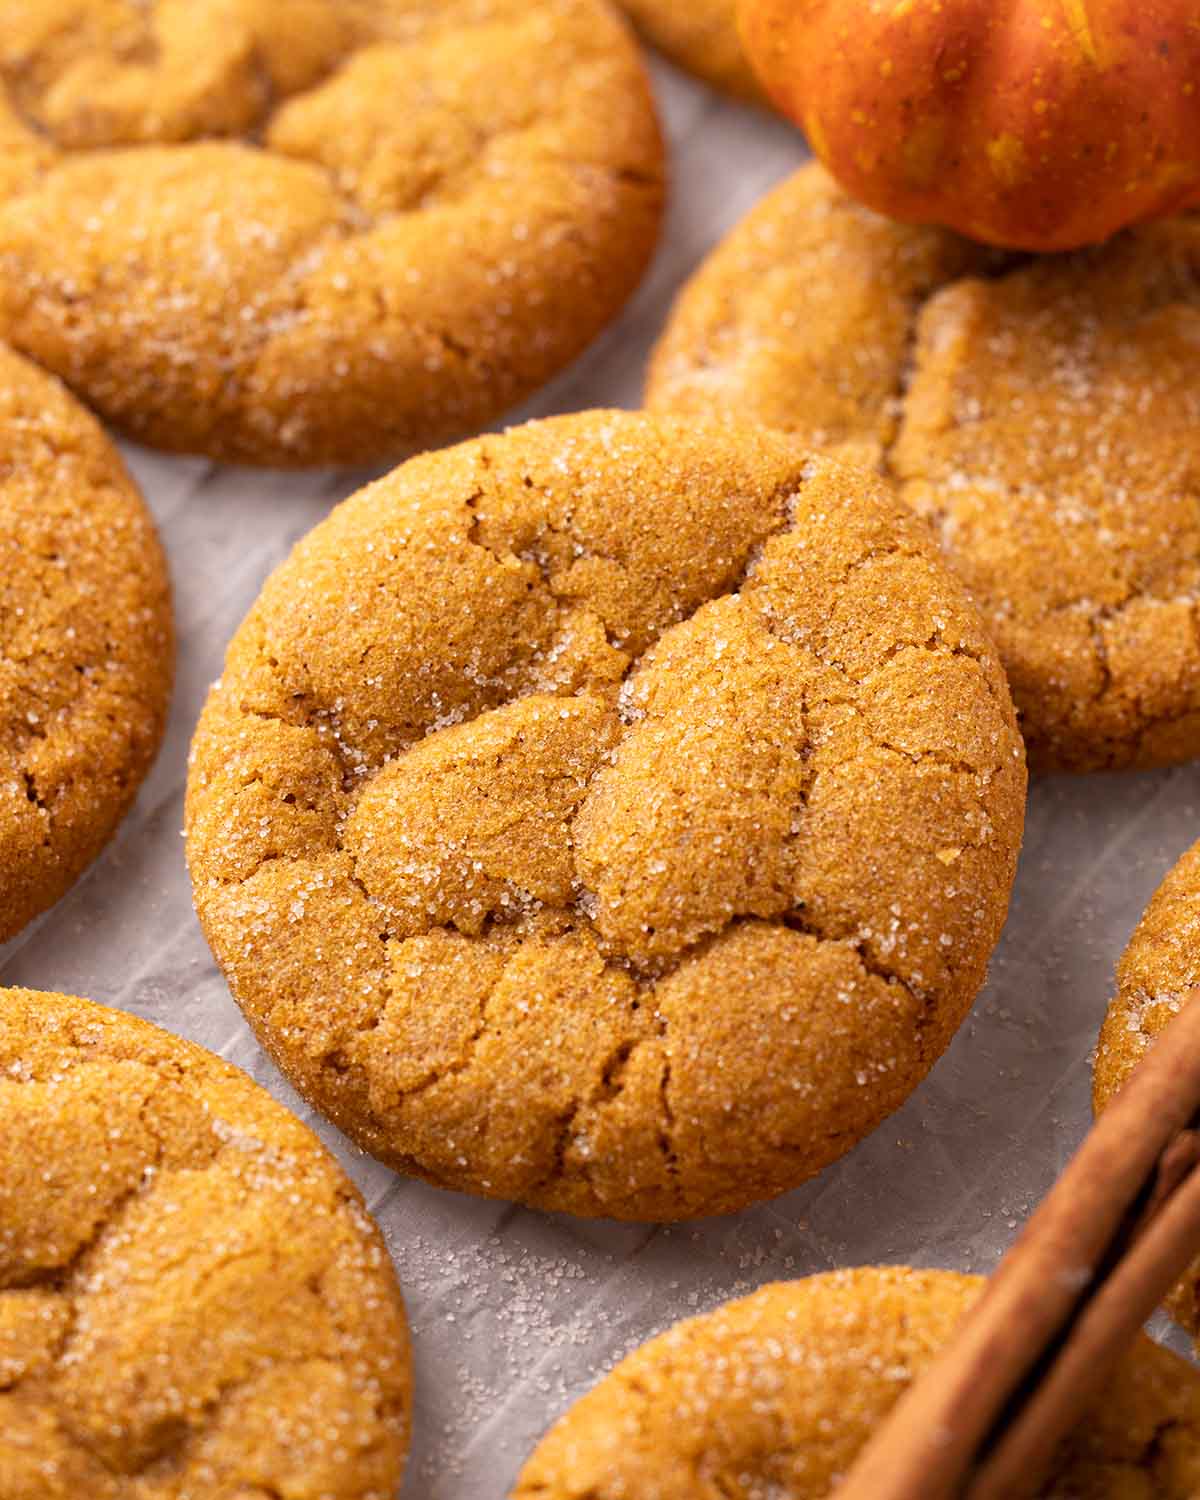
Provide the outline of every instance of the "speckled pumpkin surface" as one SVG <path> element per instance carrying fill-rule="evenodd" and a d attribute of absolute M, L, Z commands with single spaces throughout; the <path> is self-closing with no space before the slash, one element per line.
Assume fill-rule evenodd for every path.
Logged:
<path fill-rule="evenodd" d="M 854 0 L 739 0 L 742 38 L 769 95 L 782 111 L 803 126 L 814 149 L 849 191 L 878 211 L 911 222 L 941 224 L 989 244 L 1054 252 L 1102 242 L 1120 229 L 1200 203 L 1200 20 L 1193 0 L 914 0 L 866 5 Z"/>

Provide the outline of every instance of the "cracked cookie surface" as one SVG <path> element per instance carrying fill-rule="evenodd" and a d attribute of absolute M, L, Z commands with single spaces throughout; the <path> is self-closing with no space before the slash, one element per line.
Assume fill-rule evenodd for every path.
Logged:
<path fill-rule="evenodd" d="M 685 289 L 652 362 L 647 397 L 651 408 L 759 421 L 880 468 L 931 526 L 980 606 L 1004 661 L 1034 767 L 1076 769 L 1160 765 L 1191 759 L 1200 748 L 1200 215 L 1133 230 L 1097 250 L 1034 260 L 999 255 L 942 231 L 894 224 L 854 204 L 818 166 L 809 166 L 767 197 L 714 253 Z"/>
<path fill-rule="evenodd" d="M 1150 1046 L 1178 1011 L 1188 991 L 1200 984 L 1200 846 L 1200 842 L 1188 849 L 1166 875 L 1145 910 L 1117 966 L 1117 991 L 1109 1005 L 1100 1035 L 1093 1075 L 1093 1104 L 1099 1113 L 1120 1089 Z M 1200 1258 L 1171 1294 L 1166 1306 L 1191 1333 L 1200 1336 Z"/>
<path fill-rule="evenodd" d="M 753 103 L 767 103 L 756 75 L 742 49 L 737 26 L 735 0 L 689 0 L 683 5 L 677 0 L 617 0 L 644 38 L 679 66 L 722 91 Z"/>
<path fill-rule="evenodd" d="M 196 906 L 209 941 L 257 1034 L 303 1094 L 380 1159 L 439 1184 L 584 1214 L 667 1219 L 732 1209 L 795 1185 L 841 1154 L 902 1101 L 940 1054 L 974 998 L 1005 914 L 1023 822 L 1025 771 L 1007 687 L 978 618 L 922 528 L 870 475 L 798 456 L 786 440 L 625 413 L 593 412 L 541 422 L 415 459 L 339 506 L 272 576 L 234 639 L 195 736 L 185 821 Z"/>
<path fill-rule="evenodd" d="M 821 1500 L 832 1493 L 858 1453 L 906 1388 L 933 1360 L 984 1285 L 982 1279 L 948 1272 L 867 1267 L 766 1286 L 752 1295 L 675 1326 L 629 1355 L 553 1427 L 525 1466 L 512 1500 L 616 1500 L 653 1493 L 657 1500 L 689 1500 L 698 1495 L 780 1500 Z M 1089 1414 L 1065 1446 L 1052 1477 L 1039 1493 L 1055 1500 L 1188 1500 L 1200 1491 L 1200 1374 L 1179 1357 L 1141 1337 L 1115 1370 Z"/>
<path fill-rule="evenodd" d="M 173 636 L 167 568 L 151 518 L 117 453 L 94 420 L 52 379 L 0 345 L 0 942 L 59 899 L 104 846 L 131 803 L 161 741 L 173 670 Z"/>
<path fill-rule="evenodd" d="M 0 990 L 0 1493 L 12 1500 L 325 1500 L 393 1500 L 409 1438 L 410 1378 L 406 1320 L 391 1261 L 356 1191 L 311 1132 L 237 1068 L 140 1020 L 80 999 L 22 990 Z"/>
<path fill-rule="evenodd" d="M 369 461 L 433 443 L 486 424 L 562 368 L 613 317 L 638 280 L 656 241 L 663 196 L 663 147 L 637 45 L 602 0 L 153 0 L 0 0 L 0 335 L 64 377 L 98 411 L 142 442 L 219 458 L 286 465 Z"/>

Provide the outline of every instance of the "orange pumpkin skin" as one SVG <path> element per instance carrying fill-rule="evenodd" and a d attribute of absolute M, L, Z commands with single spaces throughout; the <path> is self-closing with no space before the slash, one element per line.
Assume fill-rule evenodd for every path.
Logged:
<path fill-rule="evenodd" d="M 979 240 L 1017 249 L 1058 251 L 1100 241 L 1126 225 L 1200 205 L 1200 0 L 739 0 L 743 43 L 776 105 L 804 128 L 814 149 L 846 189 L 876 210 L 903 220 L 941 224 Z"/>

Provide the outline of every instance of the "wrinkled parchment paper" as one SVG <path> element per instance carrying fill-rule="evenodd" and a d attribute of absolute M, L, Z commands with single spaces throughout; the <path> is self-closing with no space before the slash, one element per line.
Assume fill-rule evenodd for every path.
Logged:
<path fill-rule="evenodd" d="M 219 975 L 193 915 L 180 835 L 187 746 L 208 683 L 219 674 L 225 645 L 270 570 L 329 508 L 371 476 L 361 473 L 280 475 L 126 450 L 161 527 L 172 564 L 181 647 L 172 719 L 159 763 L 112 847 L 60 905 L 0 951 L 0 983 L 77 993 L 128 1010 L 213 1049 L 241 1066 L 318 1129 L 359 1185 L 384 1232 L 404 1284 L 416 1345 L 415 1436 L 403 1500 L 500 1500 L 542 1430 L 629 1348 L 666 1325 L 766 1282 L 848 1265 L 895 1262 L 988 1271 L 1088 1126 L 1090 1059 L 1120 950 L 1163 872 L 1200 833 L 1200 764 L 1156 774 L 1045 779 L 1034 784 L 1014 906 L 985 991 L 949 1053 L 903 1110 L 821 1178 L 770 1204 L 731 1218 L 669 1229 L 574 1221 L 437 1191 L 391 1174 L 311 1114 L 260 1052 Z M 664 66 L 655 73 L 673 157 L 671 217 L 657 262 L 626 314 L 578 363 L 511 420 L 600 405 L 637 406 L 644 361 L 676 290 L 710 246 L 804 156 L 800 137 L 780 123 L 725 102 Z M 1155 1328 L 1184 1348 L 1160 1318 Z"/>

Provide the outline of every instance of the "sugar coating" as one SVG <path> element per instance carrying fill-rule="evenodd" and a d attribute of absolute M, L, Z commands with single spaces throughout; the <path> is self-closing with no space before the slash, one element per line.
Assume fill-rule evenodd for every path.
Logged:
<path fill-rule="evenodd" d="M 946 553 L 978 602 L 1006 667 L 1033 765 L 1078 769 L 1173 763 L 1200 753 L 1200 509 L 1200 217 L 1170 220 L 1129 232 L 1097 250 L 1040 259 L 1001 255 L 942 231 L 895 224 L 852 202 L 818 166 L 809 166 L 767 197 L 714 253 L 685 290 L 652 362 L 647 401 L 654 409 L 751 417 L 868 462 L 893 480 L 907 502 L 930 522 Z"/>
<path fill-rule="evenodd" d="M 150 516 L 115 450 L 95 422 L 58 383 L 0 345 L 0 942 L 60 897 L 103 847 L 134 797 L 161 741 L 172 677 L 174 644 L 166 564 Z"/>
<path fill-rule="evenodd" d="M 1093 1103 L 1098 1112 L 1109 1103 L 1155 1039 L 1179 1011 L 1187 992 L 1200 983 L 1200 842 L 1188 849 L 1168 872 L 1146 908 L 1118 964 L 1116 994 L 1110 1001 L 1100 1035 L 1093 1075 Z M 1171 1313 L 1194 1334 L 1200 1334 L 1200 1259 L 1173 1292 L 1167 1304 Z"/>
<path fill-rule="evenodd" d="M 236 1068 L 141 1021 L 78 999 L 23 990 L 0 990 L 0 1495 L 12 1500 L 266 1500 L 393 1500 L 407 1447 L 411 1371 L 403 1306 L 390 1261 L 356 1191 L 309 1131 Z"/>
<path fill-rule="evenodd" d="M 375 460 L 484 426 L 577 354 L 617 311 L 641 275 L 656 240 L 663 200 L 663 152 L 648 82 L 633 39 L 598 0 L 112 0 L 42 0 L 6 12 L 0 39 L 0 334 L 66 378 L 98 411 L 144 442 L 221 458 L 288 465 Z"/>
<path fill-rule="evenodd" d="M 737 1496 L 743 1500 L 818 1500 L 833 1493 L 858 1453 L 914 1377 L 930 1364 L 983 1286 L 978 1277 L 900 1268 L 864 1268 L 771 1285 L 742 1300 L 677 1325 L 631 1354 L 554 1426 L 526 1464 L 512 1493 L 514 1500 L 688 1500 L 698 1496 Z M 1200 1375 L 1186 1361 L 1142 1338 L 1124 1359 L 1065 1449 L 1041 1495 L 1064 1500 L 1188 1500 L 1200 1490 Z"/>
<path fill-rule="evenodd" d="M 836 1157 L 899 1104 L 943 1049 L 976 993 L 1006 909 L 1023 819 L 1025 770 L 1006 685 L 978 618 L 920 526 L 868 475 L 800 456 L 785 440 L 618 412 L 591 412 L 528 426 L 415 459 L 337 508 L 274 574 L 234 639 L 195 736 L 187 806 L 188 856 L 199 917 L 236 996 L 262 1040 L 303 1093 L 380 1159 L 436 1183 L 585 1214 L 668 1219 L 730 1209 L 797 1183 Z"/>
<path fill-rule="evenodd" d="M 735 0 L 689 0 L 685 5 L 673 0 L 617 0 L 645 38 L 679 65 L 721 90 L 742 99 L 758 103 L 764 102 L 761 85 L 743 52 L 738 35 Z"/>

